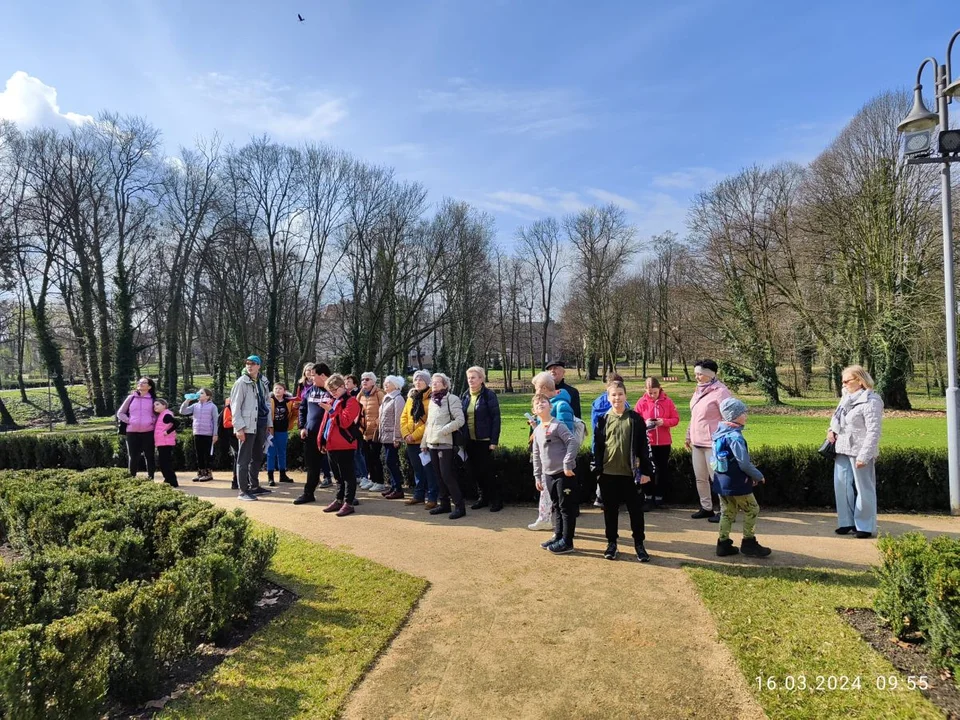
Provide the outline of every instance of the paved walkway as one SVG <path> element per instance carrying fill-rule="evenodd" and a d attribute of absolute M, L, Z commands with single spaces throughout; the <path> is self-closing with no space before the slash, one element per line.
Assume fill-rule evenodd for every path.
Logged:
<path fill-rule="evenodd" d="M 343 519 L 319 512 L 331 491 L 319 491 L 317 505 L 293 506 L 290 501 L 301 491 L 303 475 L 294 473 L 296 485 L 284 485 L 257 503 L 239 503 L 225 481 L 181 484 L 189 492 L 227 507 L 241 506 L 255 519 L 430 580 L 431 585 L 406 626 L 351 696 L 343 715 L 348 718 L 675 718 L 764 718 L 687 575 L 679 567 L 684 562 L 715 563 L 716 525 L 690 519 L 688 509 L 660 511 L 647 514 L 647 547 L 654 560 L 644 566 L 634 560 L 626 515 L 621 513 L 621 556 L 617 562 L 604 561 L 603 518 L 598 510 L 585 510 L 578 521 L 577 554 L 555 557 L 537 547 L 548 534 L 525 529 L 537 512 L 529 507 L 509 507 L 498 513 L 468 510 L 467 518 L 455 522 L 430 516 L 419 506 L 408 507 L 361 491 L 358 513 Z M 765 560 L 732 557 L 731 564 L 817 566 L 863 569 L 877 560 L 875 542 L 834 535 L 832 513 L 761 513 L 757 536 L 775 552 Z M 912 529 L 960 534 L 960 521 L 947 516 L 882 515 L 880 530 L 897 533 Z"/>

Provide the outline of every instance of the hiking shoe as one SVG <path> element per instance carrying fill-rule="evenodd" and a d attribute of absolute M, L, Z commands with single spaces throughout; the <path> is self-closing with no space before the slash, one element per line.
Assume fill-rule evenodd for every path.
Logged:
<path fill-rule="evenodd" d="M 425 502 L 421 499 L 416 498 L 412 497 L 405 500 L 404 505 L 410 506 L 412 505 L 421 504 Z"/>
<path fill-rule="evenodd" d="M 554 526 L 552 520 L 541 520 L 539 519 L 533 523 L 532 523 L 527 526 L 529 530 L 535 531 L 544 530 L 553 530 Z"/>
<path fill-rule="evenodd" d="M 281 471 L 280 476 L 279 483 L 294 483 L 294 480 L 287 475 L 285 471 Z"/>
<path fill-rule="evenodd" d="M 298 505 L 316 502 L 316 498 L 312 495 L 303 494 L 293 500 L 293 505 Z"/>
<path fill-rule="evenodd" d="M 752 537 L 753 538 L 743 538 L 740 548 L 741 553 L 749 557 L 767 557 L 772 553 L 771 549 L 760 545 L 756 538 Z"/>
<path fill-rule="evenodd" d="M 856 530 L 854 526 L 842 526 L 837 528 L 836 528 L 834 532 L 839 535 L 846 535 Z"/>
<path fill-rule="evenodd" d="M 709 518 L 713 516 L 714 514 L 713 510 L 707 510 L 701 508 L 696 512 L 690 515 L 691 519 L 700 519 Z"/>
<path fill-rule="evenodd" d="M 331 478 L 325 477 L 319 484 L 319 488 L 328 488 L 333 486 L 333 482 Z"/>
<path fill-rule="evenodd" d="M 269 480 L 268 485 L 270 487 L 276 487 L 277 485 L 277 483 L 273 480 Z"/>
<path fill-rule="evenodd" d="M 716 555 L 722 557 L 736 555 L 741 551 L 734 544 L 732 539 L 728 538 L 725 540 L 718 540 L 716 551 Z"/>
<path fill-rule="evenodd" d="M 635 543 L 635 549 L 637 560 L 642 563 L 646 563 L 650 561 L 650 556 L 645 549 L 642 542 L 637 542 L 639 543 Z"/>
<path fill-rule="evenodd" d="M 322 510 L 328 513 L 333 512 L 337 512 L 343 507 L 344 503 L 339 500 L 335 500 Z"/>
<path fill-rule="evenodd" d="M 554 536 L 544 542 L 540 543 L 540 546 L 545 549 L 549 549 L 550 546 L 562 539 L 562 536 L 558 535 L 554 535 Z"/>
<path fill-rule="evenodd" d="M 261 487 L 256 487 L 250 491 L 250 494 L 257 495 L 269 494 L 273 492 L 267 488 Z"/>
<path fill-rule="evenodd" d="M 562 538 L 551 545 L 546 549 L 555 555 L 572 553 L 575 549 L 572 543 L 569 544 Z"/>
<path fill-rule="evenodd" d="M 258 500 L 257 496 L 242 492 L 238 494 L 237 499 L 241 501 L 254 501 Z"/>
<path fill-rule="evenodd" d="M 340 509 L 336 513 L 336 517 L 342 517 L 355 513 L 354 506 L 348 503 L 344 503 Z"/>
<path fill-rule="evenodd" d="M 616 560 L 618 556 L 618 548 L 616 543 L 609 543 L 606 548 L 603 555 L 604 559 L 609 560 Z"/>
<path fill-rule="evenodd" d="M 714 513 L 711 517 L 707 518 L 707 521 L 711 523 L 719 523 L 721 518 L 721 514 L 719 513 Z"/>
<path fill-rule="evenodd" d="M 859 539 L 864 539 L 872 537 L 872 533 L 865 531 L 861 531 L 857 530 L 854 536 Z"/>
<path fill-rule="evenodd" d="M 438 505 L 439 504 L 435 501 L 426 501 L 424 504 L 424 508 L 429 511 L 435 509 Z"/>

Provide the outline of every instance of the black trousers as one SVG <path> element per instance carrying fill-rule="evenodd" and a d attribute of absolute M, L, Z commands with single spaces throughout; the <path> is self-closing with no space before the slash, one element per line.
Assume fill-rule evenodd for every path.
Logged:
<path fill-rule="evenodd" d="M 502 494 L 500 484 L 495 472 L 489 440 L 469 440 L 466 447 L 467 459 L 466 467 L 471 479 L 476 484 L 480 498 L 485 499 L 492 505 L 502 504 Z"/>
<path fill-rule="evenodd" d="M 162 446 L 157 448 L 158 460 L 159 469 L 165 482 L 173 487 L 178 487 L 178 480 L 173 468 L 173 454 L 174 446 Z"/>
<path fill-rule="evenodd" d="M 199 435 L 194 435 L 194 441 L 197 458 L 197 464 L 198 470 L 209 470 L 211 465 L 211 450 L 213 443 L 213 436 Z"/>
<path fill-rule="evenodd" d="M 128 470 L 132 476 L 136 476 L 139 468 L 141 455 L 146 459 L 146 471 L 152 480 L 156 470 L 154 452 L 155 448 L 153 431 L 149 432 L 128 432 L 125 437 L 128 455 Z"/>
<path fill-rule="evenodd" d="M 327 452 L 337 485 L 337 492 L 336 499 L 350 503 L 355 499 L 357 486 L 354 459 L 355 450 L 336 450 Z"/>
<path fill-rule="evenodd" d="M 635 543 L 644 541 L 643 490 L 635 484 L 633 476 L 604 475 L 599 478 L 599 486 L 603 497 L 605 529 L 606 540 L 610 543 L 615 543 L 618 538 L 618 523 L 619 511 L 621 504 L 625 504 L 628 511 L 633 539 Z"/>
<path fill-rule="evenodd" d="M 456 506 L 463 506 L 463 497 L 456 474 L 454 459 L 455 448 L 447 448 L 437 449 L 431 448 L 429 452 L 434 470 L 439 486 L 439 501 L 441 505 L 451 503 Z"/>
<path fill-rule="evenodd" d="M 312 497 L 320 481 L 322 467 L 321 458 L 326 458 L 321 453 L 317 444 L 319 431 L 308 431 L 307 435 L 304 441 L 304 462 L 306 473 L 306 478 L 304 491 L 304 495 L 308 497 Z"/>
<path fill-rule="evenodd" d="M 384 484 L 384 470 L 381 455 L 381 443 L 371 440 L 362 440 L 361 445 L 367 467 L 368 477 L 372 483 Z"/>
<path fill-rule="evenodd" d="M 665 495 L 666 491 L 670 484 L 671 476 L 671 471 L 669 465 L 669 460 L 671 453 L 671 445 L 655 445 L 651 447 L 652 458 L 655 468 L 651 483 L 647 484 L 643 489 L 648 497 L 653 496 L 661 498 Z"/>
<path fill-rule="evenodd" d="M 576 476 L 568 477 L 562 473 L 547 477 L 547 489 L 553 503 L 552 516 L 555 536 L 562 537 L 568 545 L 572 545 L 576 526 L 576 520 L 579 514 L 579 506 L 580 486 Z"/>

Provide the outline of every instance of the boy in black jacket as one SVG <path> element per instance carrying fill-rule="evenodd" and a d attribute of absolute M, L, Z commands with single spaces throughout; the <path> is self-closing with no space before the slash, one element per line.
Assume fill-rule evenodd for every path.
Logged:
<path fill-rule="evenodd" d="M 652 467 L 644 420 L 626 405 L 626 390 L 622 382 L 615 381 L 606 385 L 611 407 L 607 413 L 599 418 L 596 429 L 593 468 L 597 476 L 604 503 L 605 534 L 608 544 L 604 554 L 604 559 L 613 560 L 617 559 L 618 518 L 621 502 L 627 506 L 637 559 L 642 563 L 651 560 L 644 547 L 643 493 L 639 486 L 650 482 Z"/>

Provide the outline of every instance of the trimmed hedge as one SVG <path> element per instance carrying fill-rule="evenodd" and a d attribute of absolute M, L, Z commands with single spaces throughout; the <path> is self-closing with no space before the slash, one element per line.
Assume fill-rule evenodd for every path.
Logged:
<path fill-rule="evenodd" d="M 943 535 L 930 541 L 922 534 L 914 532 L 897 537 L 883 536 L 877 541 L 882 563 L 877 570 L 879 587 L 874 603 L 875 611 L 886 620 L 901 639 L 909 633 L 921 632 L 929 644 L 930 653 L 938 664 L 952 671 L 956 685 L 960 688 L 960 540 Z"/>
<path fill-rule="evenodd" d="M 946 449 L 921 449 L 884 447 L 877 462 L 877 491 L 879 509 L 887 511 L 897 510 L 918 511 L 950 510 Z M 761 505 L 769 507 L 830 507 L 834 506 L 833 463 L 823 458 L 810 446 L 759 447 L 751 451 L 754 462 L 765 474 L 767 484 L 756 489 L 756 494 Z M 125 445 L 119 436 L 103 433 L 60 435 L 10 433 L 0 435 L 0 469 L 124 467 L 127 461 Z M 533 486 L 531 466 L 527 450 L 500 448 L 494 454 L 494 462 L 504 486 L 504 498 L 509 501 L 535 502 L 537 494 Z M 698 502 L 690 453 L 681 447 L 675 447 L 671 457 L 672 485 L 665 491 L 665 502 L 695 506 Z M 196 466 L 192 433 L 180 432 L 174 454 L 174 465 L 176 470 L 194 470 Z M 596 483 L 589 473 L 589 454 L 580 453 L 577 472 L 582 486 L 582 502 L 592 501 Z M 302 468 L 302 442 L 296 432 L 290 432 L 288 448 L 288 468 Z M 229 469 L 232 465 L 229 442 L 217 442 L 213 460 L 215 469 Z M 408 483 L 412 483 L 412 472 L 407 464 L 405 453 L 401 453 L 401 461 Z M 474 490 L 463 473 L 464 489 L 469 497 Z"/>
<path fill-rule="evenodd" d="M 62 470 L 7 472 L 0 480 L 0 542 L 7 542 L 22 559 L 0 569 L 0 716 L 11 718 L 97 718 L 106 699 L 141 700 L 154 692 L 165 665 L 191 651 L 199 642 L 211 640 L 251 611 L 276 544 L 276 535 L 257 536 L 241 511 L 226 511 L 162 485 L 132 479 L 122 470 L 97 469 L 80 473 Z"/>

